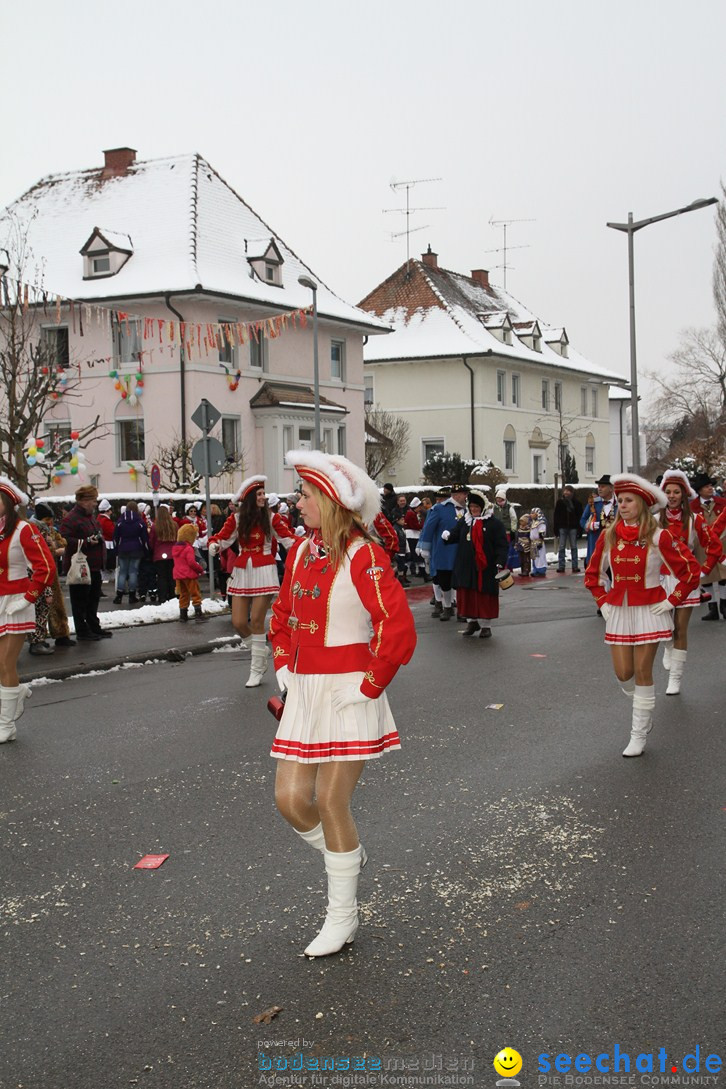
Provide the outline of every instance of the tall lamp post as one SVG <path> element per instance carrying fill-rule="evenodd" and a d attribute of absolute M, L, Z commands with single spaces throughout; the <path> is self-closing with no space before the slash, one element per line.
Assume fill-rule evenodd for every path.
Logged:
<path fill-rule="evenodd" d="M 321 449 L 320 406 L 319 373 L 318 336 L 318 320 L 317 297 L 318 284 L 309 277 L 300 275 L 297 282 L 302 286 L 311 290 L 313 298 L 313 356 L 314 378 L 314 445 L 316 450 Z"/>
<path fill-rule="evenodd" d="M 607 222 L 607 227 L 627 233 L 628 237 L 629 295 L 630 331 L 631 412 L 632 446 L 632 471 L 640 472 L 639 420 L 638 415 L 638 385 L 636 351 L 634 277 L 634 235 L 636 231 L 659 221 L 710 206 L 718 203 L 718 197 L 699 199 L 684 207 L 646 219 L 634 221 L 632 212 L 628 214 L 628 223 Z"/>

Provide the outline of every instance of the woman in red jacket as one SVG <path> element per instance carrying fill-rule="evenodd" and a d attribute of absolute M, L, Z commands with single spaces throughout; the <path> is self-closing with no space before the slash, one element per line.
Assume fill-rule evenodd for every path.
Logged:
<path fill-rule="evenodd" d="M 635 757 L 642 755 L 652 723 L 655 695 L 652 672 L 658 644 L 672 639 L 674 608 L 686 599 L 699 584 L 700 568 L 692 553 L 666 529 L 660 527 L 652 515 L 667 506 L 667 499 L 662 490 L 636 474 L 621 474 L 611 478 L 618 502 L 618 513 L 612 525 L 600 535 L 585 575 L 585 584 L 592 593 L 606 622 L 605 642 L 610 645 L 615 673 L 626 695 L 634 700 L 630 740 L 622 756 Z M 677 581 L 668 597 L 661 581 L 661 571 L 664 566 Z M 612 586 L 608 592 L 608 571 L 612 571 Z"/>
<path fill-rule="evenodd" d="M 275 789 L 277 809 L 301 837 L 324 854 L 328 883 L 328 909 L 322 930 L 304 951 L 309 957 L 332 954 L 354 939 L 358 924 L 356 893 L 359 872 L 366 859 L 349 806 L 365 762 L 401 746 L 385 690 L 400 666 L 411 659 L 416 641 L 414 623 L 405 594 L 383 549 L 373 542 L 365 526 L 372 524 L 381 505 L 377 487 L 368 476 L 344 457 L 302 450 L 289 452 L 286 457 L 303 481 L 299 507 L 309 532 L 289 554 L 280 595 L 274 605 L 270 631 L 278 683 L 287 696 L 271 755 L 279 761 Z"/>
<path fill-rule="evenodd" d="M 288 548 L 295 542 L 289 524 L 278 515 L 270 515 L 264 485 L 267 479 L 265 475 L 256 475 L 244 480 L 235 498 L 239 505 L 237 514 L 230 515 L 220 531 L 209 539 L 209 552 L 212 557 L 237 542 L 239 549 L 227 587 L 227 594 L 232 598 L 232 622 L 237 631 L 244 637 L 251 637 L 251 668 L 246 687 L 259 687 L 268 664 L 269 652 L 265 632 L 265 620 L 271 602 L 279 590 L 279 578 L 276 565 L 277 542 Z"/>
<path fill-rule="evenodd" d="M 23 713 L 25 700 L 31 694 L 28 686 L 20 684 L 17 669 L 17 663 L 26 635 L 35 631 L 35 604 L 45 588 L 51 585 L 57 573 L 55 561 L 40 533 L 28 522 L 20 518 L 17 509 L 19 505 L 28 503 L 28 497 L 6 477 L 0 475 L 0 744 L 16 738 L 16 722 Z"/>
<path fill-rule="evenodd" d="M 666 528 L 698 558 L 702 557 L 701 575 L 708 576 L 723 555 L 723 548 L 718 537 L 707 524 L 702 514 L 691 510 L 690 500 L 698 498 L 685 473 L 680 470 L 671 469 L 666 472 L 661 481 L 661 486 L 667 498 L 667 506 L 660 514 L 660 524 Z M 679 694 L 687 657 L 687 632 L 693 609 L 702 602 L 698 586 L 685 600 L 676 605 L 674 616 L 674 640 L 665 644 L 663 665 L 670 672 L 666 695 Z M 662 570 L 662 580 L 666 593 L 671 593 L 675 587 L 675 576 L 664 566 Z"/>

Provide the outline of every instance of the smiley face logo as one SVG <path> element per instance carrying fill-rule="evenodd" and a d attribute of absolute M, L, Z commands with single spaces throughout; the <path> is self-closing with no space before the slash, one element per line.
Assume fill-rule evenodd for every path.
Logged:
<path fill-rule="evenodd" d="M 493 1065 L 496 1072 L 503 1077 L 515 1077 L 521 1070 L 523 1062 L 521 1055 L 515 1050 L 509 1047 L 505 1047 L 496 1055 L 493 1061 Z"/>

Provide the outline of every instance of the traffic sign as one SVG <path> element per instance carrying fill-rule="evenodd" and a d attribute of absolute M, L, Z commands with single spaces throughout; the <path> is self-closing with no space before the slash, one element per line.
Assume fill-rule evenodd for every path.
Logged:
<path fill-rule="evenodd" d="M 152 488 L 155 492 L 159 490 L 161 481 L 161 472 L 158 464 L 154 463 L 151 468 L 150 477 Z"/>
<path fill-rule="evenodd" d="M 227 457 L 224 447 L 220 441 L 212 437 L 200 440 L 192 447 L 191 460 L 195 471 L 201 475 L 217 476 L 223 469 L 226 463 Z M 208 460 L 205 465 L 205 444 L 208 451 Z"/>
<path fill-rule="evenodd" d="M 212 429 L 221 418 L 221 412 L 204 397 L 191 417 L 192 421 L 203 431 L 208 431 Z"/>

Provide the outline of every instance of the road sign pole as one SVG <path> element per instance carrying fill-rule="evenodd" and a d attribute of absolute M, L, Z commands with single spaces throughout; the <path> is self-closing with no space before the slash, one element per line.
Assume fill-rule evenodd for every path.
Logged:
<path fill-rule="evenodd" d="M 203 425 L 202 429 L 204 446 L 204 475 L 207 533 L 208 538 L 211 530 L 210 470 L 209 445 L 209 422 L 208 402 L 202 398 L 203 414 Z M 209 546 L 207 546 L 209 589 L 210 600 L 214 600 L 215 594 L 214 558 L 209 551 Z"/>

